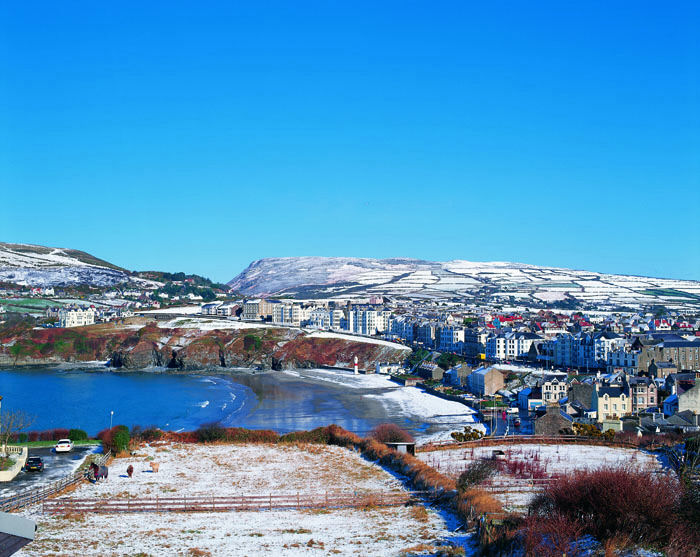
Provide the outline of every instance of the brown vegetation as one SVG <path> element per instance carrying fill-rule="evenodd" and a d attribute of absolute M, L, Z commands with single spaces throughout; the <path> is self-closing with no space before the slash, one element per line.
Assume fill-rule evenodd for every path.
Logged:
<path fill-rule="evenodd" d="M 560 555 L 563 551 L 572 554 L 572 543 L 584 535 L 590 536 L 602 544 L 623 548 L 637 545 L 663 550 L 670 554 L 691 555 L 700 545 L 700 531 L 697 524 L 687 520 L 687 488 L 673 477 L 622 468 L 611 468 L 591 471 L 582 471 L 551 484 L 531 504 L 529 517 L 525 520 L 522 531 L 522 540 L 529 555 Z"/>

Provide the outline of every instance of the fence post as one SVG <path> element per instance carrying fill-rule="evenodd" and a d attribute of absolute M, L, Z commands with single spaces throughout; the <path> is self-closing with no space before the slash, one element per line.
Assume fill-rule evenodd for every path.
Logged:
<path fill-rule="evenodd" d="M 300 508 L 300 496 L 298 491 L 297 494 L 297 508 Z"/>
<path fill-rule="evenodd" d="M 159 512 L 159 497 L 160 496 L 156 495 L 156 511 Z"/>
<path fill-rule="evenodd" d="M 272 510 L 272 495 L 270 492 L 269 497 L 269 509 Z"/>

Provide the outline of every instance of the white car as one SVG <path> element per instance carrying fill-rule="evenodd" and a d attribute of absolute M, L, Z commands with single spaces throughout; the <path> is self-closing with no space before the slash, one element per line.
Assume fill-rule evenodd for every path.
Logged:
<path fill-rule="evenodd" d="M 60 439 L 55 446 L 55 452 L 68 452 L 72 451 L 73 447 L 73 442 L 69 439 Z"/>

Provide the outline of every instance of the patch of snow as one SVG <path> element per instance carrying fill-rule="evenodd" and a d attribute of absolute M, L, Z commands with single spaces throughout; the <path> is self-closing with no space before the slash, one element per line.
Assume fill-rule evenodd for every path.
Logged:
<path fill-rule="evenodd" d="M 384 346 L 396 349 L 397 350 L 411 351 L 411 349 L 403 345 L 384 340 L 361 336 L 356 335 L 339 333 L 327 331 L 315 331 L 307 335 L 309 338 L 336 338 Z"/>

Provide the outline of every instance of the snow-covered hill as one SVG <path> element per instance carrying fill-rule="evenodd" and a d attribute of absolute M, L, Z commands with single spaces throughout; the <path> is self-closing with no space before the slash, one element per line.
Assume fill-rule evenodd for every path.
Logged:
<path fill-rule="evenodd" d="M 254 262 L 230 282 L 229 286 L 247 295 L 289 295 L 303 298 L 322 297 L 363 297 L 377 295 L 417 299 L 424 298 L 451 299 L 469 302 L 501 302 L 535 306 L 548 302 L 557 302 L 574 307 L 633 307 L 661 305 L 671 308 L 700 307 L 700 282 L 692 281 L 619 275 L 506 262 L 474 262 L 459 260 L 441 262 L 407 259 L 376 259 L 304 257 L 262 259 Z"/>
<path fill-rule="evenodd" d="M 0 243 L 0 282 L 8 282 L 22 285 L 41 286 L 62 286 L 82 284 L 97 286 L 109 286 L 129 280 L 129 276 L 123 269 L 89 254 L 78 250 L 23 244 Z"/>

